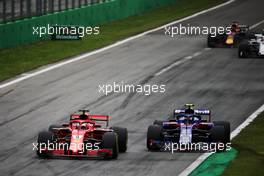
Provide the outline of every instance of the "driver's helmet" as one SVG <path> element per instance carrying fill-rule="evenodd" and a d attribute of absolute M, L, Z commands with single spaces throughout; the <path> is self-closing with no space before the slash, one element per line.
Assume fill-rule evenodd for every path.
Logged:
<path fill-rule="evenodd" d="M 187 124 L 192 124 L 193 122 L 193 116 L 188 114 L 189 115 L 186 114 L 182 116 L 179 118 L 180 123 Z"/>
<path fill-rule="evenodd" d="M 180 115 L 176 118 L 178 118 L 178 120 L 182 121 L 186 119 L 186 116 L 182 115 Z"/>
<path fill-rule="evenodd" d="M 194 105 L 192 104 L 185 104 L 185 113 L 188 114 L 194 114 L 194 108 L 193 110 Z"/>
<path fill-rule="evenodd" d="M 199 117 L 194 115 L 194 116 L 191 117 L 192 122 L 195 123 L 199 122 L 200 118 L 199 120 Z"/>
<path fill-rule="evenodd" d="M 187 116 L 183 115 L 181 116 L 177 119 L 181 122 L 179 123 L 184 123 L 184 124 L 188 123 L 189 118 Z"/>
<path fill-rule="evenodd" d="M 86 130 L 88 127 L 88 123 L 82 123 L 81 125 L 81 129 L 84 130 Z"/>
<path fill-rule="evenodd" d="M 73 122 L 71 125 L 72 129 L 79 129 L 80 125 L 81 124 L 77 122 Z"/>
<path fill-rule="evenodd" d="M 239 32 L 240 30 L 239 23 L 237 22 L 233 22 L 231 26 L 231 31 L 234 32 Z"/>
<path fill-rule="evenodd" d="M 185 113 L 188 114 L 194 114 L 194 110 L 190 108 L 186 108 L 188 109 L 185 109 Z"/>

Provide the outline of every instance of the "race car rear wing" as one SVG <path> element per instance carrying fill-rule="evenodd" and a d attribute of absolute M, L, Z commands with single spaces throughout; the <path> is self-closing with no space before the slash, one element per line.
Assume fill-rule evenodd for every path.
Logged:
<path fill-rule="evenodd" d="M 90 111 L 88 110 L 80 110 L 78 111 L 83 113 L 81 114 L 73 114 L 70 116 L 70 120 L 72 120 L 79 119 L 84 120 L 88 119 L 92 121 L 101 121 L 106 122 L 106 126 L 110 125 L 109 124 L 109 118 L 111 118 L 107 115 L 97 115 L 89 114 Z"/>
<path fill-rule="evenodd" d="M 105 121 L 106 122 L 106 126 L 110 125 L 109 124 L 109 118 L 111 118 L 107 115 L 89 115 L 89 119 L 93 121 Z"/>
<path fill-rule="evenodd" d="M 211 114 L 210 110 L 204 109 L 195 109 L 194 112 L 195 114 L 200 115 L 210 115 Z M 174 111 L 174 115 L 175 114 L 185 113 L 185 109 L 175 109 Z"/>
<path fill-rule="evenodd" d="M 211 121 L 211 111 L 207 109 L 195 109 L 194 112 L 194 114 L 199 115 L 208 115 L 209 117 L 209 119 L 207 120 Z M 174 116 L 178 114 L 180 114 L 185 113 L 185 109 L 175 109 L 174 112 Z"/>
<path fill-rule="evenodd" d="M 242 30 L 248 31 L 249 30 L 249 26 L 247 25 L 239 25 L 239 28 Z"/>
<path fill-rule="evenodd" d="M 211 115 L 211 114 L 210 110 L 204 109 L 198 109 L 194 110 L 195 114 L 202 115 Z"/>
<path fill-rule="evenodd" d="M 240 29 L 240 33 L 247 33 L 249 30 L 249 26 L 247 25 L 238 25 L 238 26 Z"/>

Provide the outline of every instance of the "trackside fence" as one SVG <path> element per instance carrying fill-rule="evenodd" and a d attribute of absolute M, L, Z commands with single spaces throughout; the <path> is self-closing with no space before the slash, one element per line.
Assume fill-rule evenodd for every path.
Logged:
<path fill-rule="evenodd" d="M 90 4 L 88 2 L 87 6 L 61 11 L 59 12 L 47 13 L 43 15 L 5 23 L 6 24 L 0 24 L 0 49 L 5 48 L 18 46 L 18 45 L 30 43 L 41 39 L 37 35 L 33 35 L 33 27 L 40 26 L 47 26 L 47 24 L 54 25 L 71 25 L 90 26 L 94 26 L 102 24 L 111 21 L 143 13 L 150 10 L 161 6 L 168 5 L 175 2 L 177 0 L 105 0 L 96 3 Z"/>

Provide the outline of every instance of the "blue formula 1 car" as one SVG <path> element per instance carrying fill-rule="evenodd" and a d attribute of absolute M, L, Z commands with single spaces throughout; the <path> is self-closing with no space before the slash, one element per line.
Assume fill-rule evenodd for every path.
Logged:
<path fill-rule="evenodd" d="M 194 105 L 192 104 L 186 104 L 184 109 L 178 109 L 174 110 L 173 117 L 169 117 L 168 119 L 163 121 L 155 120 L 153 124 L 148 127 L 147 136 L 147 147 L 149 151 L 158 150 L 162 150 L 167 143 L 175 143 L 180 145 L 185 144 L 212 143 L 221 143 L 225 145 L 230 142 L 230 123 L 225 121 L 219 121 L 211 122 L 211 114 L 210 110 L 204 109 L 193 109 Z"/>

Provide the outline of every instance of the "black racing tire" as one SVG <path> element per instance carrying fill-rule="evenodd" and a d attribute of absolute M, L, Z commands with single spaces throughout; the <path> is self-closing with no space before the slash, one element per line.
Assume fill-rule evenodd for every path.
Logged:
<path fill-rule="evenodd" d="M 62 128 L 62 125 L 52 124 L 54 125 L 50 125 L 48 131 L 53 132 L 54 132 L 54 128 Z"/>
<path fill-rule="evenodd" d="M 215 42 L 207 42 L 207 47 L 210 48 L 215 48 L 216 46 Z"/>
<path fill-rule="evenodd" d="M 122 153 L 126 152 L 127 148 L 128 135 L 127 128 L 117 127 L 112 127 L 112 128 L 117 135 L 118 137 L 118 144 L 119 152 Z"/>
<path fill-rule="evenodd" d="M 163 121 L 159 120 L 155 120 L 153 123 L 153 125 L 158 125 L 163 126 Z"/>
<path fill-rule="evenodd" d="M 243 40 L 244 36 L 244 34 L 240 35 L 236 35 L 234 36 L 234 40 L 233 47 L 238 47 L 242 40 Z"/>
<path fill-rule="evenodd" d="M 156 150 L 160 149 L 150 145 L 150 141 L 153 140 L 157 140 L 161 141 L 162 139 L 162 131 L 163 131 L 161 126 L 157 125 L 151 125 L 148 127 L 147 136 L 147 147 L 150 151 L 152 150 Z"/>
<path fill-rule="evenodd" d="M 256 37 L 255 34 L 257 33 L 251 32 L 247 33 L 246 32 L 244 39 L 248 40 L 253 39 L 257 38 Z"/>
<path fill-rule="evenodd" d="M 246 51 L 241 49 L 240 50 L 239 48 L 238 53 L 239 58 L 247 58 L 248 55 Z"/>
<path fill-rule="evenodd" d="M 211 142 L 224 142 L 225 138 L 225 131 L 223 126 L 217 125 L 215 126 L 211 129 Z"/>
<path fill-rule="evenodd" d="M 103 134 L 102 139 L 102 147 L 105 149 L 111 149 L 113 153 L 111 157 L 107 156 L 104 158 L 109 159 L 117 159 L 118 157 L 118 138 L 116 133 L 114 132 L 107 132 Z"/>
<path fill-rule="evenodd" d="M 207 47 L 210 48 L 215 48 L 216 47 L 216 43 L 215 38 L 210 35 L 212 34 L 209 34 L 207 38 Z"/>
<path fill-rule="evenodd" d="M 250 49 L 247 43 L 248 42 L 243 42 L 239 45 L 238 52 L 238 57 L 241 58 L 248 58 L 250 54 Z"/>
<path fill-rule="evenodd" d="M 38 145 L 38 148 L 36 152 L 39 157 L 42 158 L 47 158 L 50 156 L 45 152 L 40 150 L 40 146 L 45 145 L 47 148 L 49 143 L 53 143 L 54 137 L 53 133 L 48 131 L 41 131 L 43 132 L 39 132 L 37 141 Z"/>
<path fill-rule="evenodd" d="M 230 128 L 230 123 L 226 121 L 216 121 L 215 120 L 214 125 L 219 126 L 223 126 L 225 131 L 225 138 L 224 142 L 227 143 L 231 142 L 230 141 L 230 133 L 231 135 Z"/>
<path fill-rule="evenodd" d="M 224 126 L 220 125 L 218 125 L 214 126 L 211 130 L 211 143 L 214 143 L 216 146 L 215 151 L 218 152 L 222 152 L 226 150 L 226 146 L 225 139 L 226 141 L 225 137 L 226 138 L 225 130 Z M 224 148 L 220 150 L 218 147 L 220 144 L 221 142 L 224 146 Z"/>

